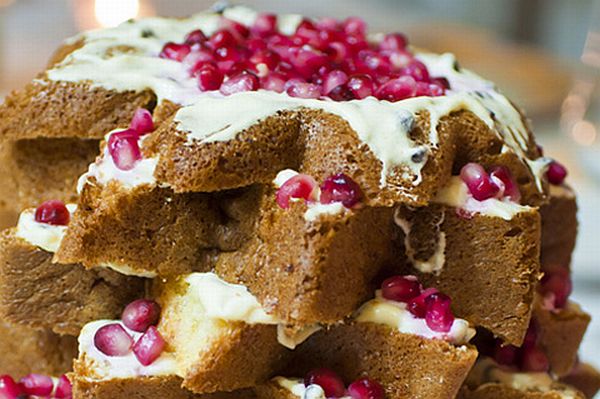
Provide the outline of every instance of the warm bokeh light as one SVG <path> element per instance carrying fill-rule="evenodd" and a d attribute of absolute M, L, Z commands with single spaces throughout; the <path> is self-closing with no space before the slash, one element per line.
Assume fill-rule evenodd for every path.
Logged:
<path fill-rule="evenodd" d="M 140 10 L 139 0 L 95 0 L 95 4 L 94 8 L 95 16 L 99 24 L 103 27 L 113 27 L 129 19 L 137 17 Z"/>
<path fill-rule="evenodd" d="M 574 124 L 572 129 L 571 134 L 574 140 L 579 144 L 587 146 L 591 145 L 595 142 L 597 135 L 597 130 L 594 124 L 587 120 L 581 120 Z"/>

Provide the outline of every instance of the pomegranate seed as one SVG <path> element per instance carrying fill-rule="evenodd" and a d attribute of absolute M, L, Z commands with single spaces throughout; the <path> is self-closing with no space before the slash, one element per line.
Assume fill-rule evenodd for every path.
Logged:
<path fill-rule="evenodd" d="M 429 74 L 426 66 L 421 62 L 414 59 L 410 64 L 402 69 L 402 73 L 406 75 L 411 76 L 417 81 L 422 81 L 429 82 Z"/>
<path fill-rule="evenodd" d="M 138 142 L 139 138 L 139 133 L 131 129 L 119 132 L 116 132 L 110 135 L 108 143 L 108 149 L 114 163 L 119 169 L 127 171 L 133 169 L 137 163 L 142 157 Z"/>
<path fill-rule="evenodd" d="M 246 72 L 237 75 L 230 78 L 222 84 L 220 88 L 220 92 L 224 95 L 229 95 L 241 92 L 250 91 L 256 91 L 260 87 L 260 83 L 258 77 L 251 73 Z"/>
<path fill-rule="evenodd" d="M 216 49 L 224 47 L 232 47 L 237 45 L 237 40 L 231 32 L 227 30 L 218 30 L 210 37 L 209 42 L 212 48 Z"/>
<path fill-rule="evenodd" d="M 55 394 L 54 392 L 54 397 L 58 399 L 72 399 L 72 385 L 66 375 L 62 375 L 59 379 L 57 384 Z"/>
<path fill-rule="evenodd" d="M 325 30 L 336 31 L 340 29 L 340 24 L 335 18 L 327 17 L 324 17 L 319 20 L 316 25 L 321 31 Z"/>
<path fill-rule="evenodd" d="M 346 73 L 340 70 L 333 70 L 327 74 L 324 80 L 323 87 L 323 94 L 327 95 L 334 89 L 339 86 L 346 84 L 348 80 L 348 77 Z"/>
<path fill-rule="evenodd" d="M 381 100 L 387 100 L 391 102 L 399 101 L 407 98 L 412 97 L 416 94 L 416 83 L 415 79 L 409 76 L 402 76 L 402 77 L 390 80 L 381 86 L 376 92 L 376 97 Z"/>
<path fill-rule="evenodd" d="M 465 182 L 471 194 L 476 200 L 481 201 L 494 197 L 499 192 L 499 188 L 493 181 L 481 165 L 474 163 L 469 163 L 462 167 L 460 174 L 461 179 Z"/>
<path fill-rule="evenodd" d="M 408 302 L 408 309 L 415 317 L 420 318 L 424 318 L 426 314 L 427 308 L 426 309 L 425 299 L 431 295 L 438 292 L 438 290 L 434 288 L 428 288 L 423 290 L 421 294 Z"/>
<path fill-rule="evenodd" d="M 568 173 L 566 168 L 563 165 L 556 161 L 552 161 L 550 164 L 546 173 L 549 183 L 555 185 L 561 185 L 564 181 Z"/>
<path fill-rule="evenodd" d="M 336 202 L 340 202 L 347 208 L 351 208 L 360 202 L 364 196 L 359 185 L 351 178 L 343 173 L 339 173 L 331 176 L 326 179 L 321 186 L 321 193 L 320 202 L 323 204 L 328 204 Z"/>
<path fill-rule="evenodd" d="M 383 50 L 401 50 L 405 49 L 408 43 L 406 36 L 400 33 L 392 33 L 386 35 L 379 45 L 379 48 Z"/>
<path fill-rule="evenodd" d="M 394 69 L 401 69 L 407 66 L 412 62 L 413 58 L 411 54 L 408 51 L 399 49 L 400 50 L 392 50 L 389 54 L 389 60 L 391 64 Z"/>
<path fill-rule="evenodd" d="M 421 287 L 415 276 L 394 276 L 387 279 L 383 282 L 381 287 L 382 291 L 382 296 L 386 299 L 401 302 L 407 302 L 421 294 Z"/>
<path fill-rule="evenodd" d="M 272 73 L 261 79 L 261 88 L 279 93 L 284 92 L 285 80 L 281 74 L 276 73 Z"/>
<path fill-rule="evenodd" d="M 198 78 L 198 87 L 203 91 L 209 91 L 218 90 L 223 82 L 224 78 L 223 73 L 219 70 L 217 66 L 213 64 L 208 63 L 201 66 L 198 70 L 196 74 Z"/>
<path fill-rule="evenodd" d="M 186 44 L 179 44 L 171 42 L 167 42 L 164 46 L 159 55 L 160 58 L 163 58 L 173 60 L 180 62 L 190 53 L 191 49 L 190 45 Z"/>
<path fill-rule="evenodd" d="M 340 63 L 350 55 L 351 51 L 350 47 L 348 44 L 341 42 L 331 42 L 325 49 L 325 51 L 332 59 L 334 63 Z"/>
<path fill-rule="evenodd" d="M 205 43 L 208 39 L 207 37 L 201 29 L 197 29 L 197 30 L 192 31 L 187 34 L 184 40 L 184 43 L 190 45 L 197 45 Z"/>
<path fill-rule="evenodd" d="M 147 330 L 138 340 L 133 347 L 133 352 L 140 363 L 145 366 L 152 364 L 161 354 L 165 346 L 165 342 L 163 338 L 156 328 L 155 326 L 150 326 Z"/>
<path fill-rule="evenodd" d="M 354 36 L 365 37 L 366 31 L 366 23 L 361 18 L 355 17 L 349 17 L 344 21 L 343 26 L 344 33 Z"/>
<path fill-rule="evenodd" d="M 290 55 L 290 61 L 300 75 L 305 78 L 309 78 L 323 66 L 329 62 L 328 57 L 324 54 L 317 51 L 305 48 L 294 49 Z"/>
<path fill-rule="evenodd" d="M 276 202 L 281 208 L 285 209 L 289 208 L 290 199 L 296 199 L 313 200 L 316 194 L 317 183 L 311 176 L 303 174 L 298 174 L 286 181 L 278 190 L 276 194 Z"/>
<path fill-rule="evenodd" d="M 51 200 L 43 202 L 36 210 L 34 217 L 36 222 L 41 223 L 53 225 L 60 225 L 64 226 L 68 225 L 70 218 L 70 214 L 67 208 L 64 203 L 58 200 Z"/>
<path fill-rule="evenodd" d="M 503 166 L 497 166 L 491 169 L 490 176 L 495 185 L 499 187 L 499 195 L 509 197 L 512 201 L 517 202 L 519 201 L 521 196 L 520 191 L 518 186 L 512 177 L 510 171 L 507 167 Z"/>
<path fill-rule="evenodd" d="M 349 78 L 347 85 L 348 89 L 353 93 L 354 97 L 358 99 L 362 99 L 371 96 L 373 93 L 374 87 L 372 79 L 367 75 L 355 75 Z"/>
<path fill-rule="evenodd" d="M 225 18 L 220 19 L 220 27 L 232 33 L 238 42 L 240 42 L 247 38 L 250 34 L 250 30 L 244 25 L 236 21 Z"/>
<path fill-rule="evenodd" d="M 125 356 L 130 352 L 133 344 L 133 340 L 129 333 L 119 324 L 116 323 L 102 326 L 96 333 L 94 337 L 94 344 L 98 350 L 108 356 Z"/>
<path fill-rule="evenodd" d="M 189 55 L 185 57 L 182 63 L 188 68 L 190 76 L 195 76 L 198 70 L 203 66 L 208 63 L 214 63 L 215 59 L 213 53 L 209 51 L 205 50 L 201 50 L 197 51 L 192 51 Z"/>
<path fill-rule="evenodd" d="M 494 350 L 493 357 L 496 362 L 501 365 L 508 365 L 506 366 L 514 365 L 517 359 L 518 352 L 517 348 L 511 345 L 502 346 L 500 341 L 498 341 Z"/>
<path fill-rule="evenodd" d="M 321 369 L 316 369 L 309 372 L 304 379 L 304 384 L 307 388 L 310 385 L 318 385 L 324 390 L 326 398 L 339 398 L 343 396 L 345 392 L 345 387 L 341 378 L 333 371 L 325 368 L 319 368 Z"/>
<path fill-rule="evenodd" d="M 443 77 L 434 77 L 436 78 L 431 78 L 431 83 L 435 84 L 443 88 L 444 89 L 450 89 L 450 85 L 447 79 Z"/>
<path fill-rule="evenodd" d="M 377 381 L 370 379 L 366 378 L 362 378 L 355 381 L 349 385 L 348 389 L 348 393 L 351 398 L 356 399 L 382 399 L 386 396 L 383 388 Z"/>
<path fill-rule="evenodd" d="M 152 132 L 154 129 L 154 125 L 152 115 L 148 110 L 142 108 L 138 108 L 135 113 L 130 124 L 130 128 L 137 132 L 140 136 Z"/>
<path fill-rule="evenodd" d="M 563 272 L 558 272 L 550 273 L 544 276 L 541 282 L 540 289 L 543 295 L 547 295 L 549 294 L 553 295 L 555 308 L 560 309 L 564 308 L 572 291 L 572 282 L 567 269 L 562 267 Z"/>
<path fill-rule="evenodd" d="M 430 329 L 437 332 L 441 332 L 445 333 L 449 332 L 454 321 L 454 317 L 451 310 L 451 301 L 449 297 L 442 293 L 434 293 L 425 298 L 426 312 L 425 317 L 426 323 Z"/>
<path fill-rule="evenodd" d="M 352 100 L 355 98 L 353 92 L 346 86 L 348 85 L 340 85 L 329 92 L 328 97 L 336 101 L 347 101 Z"/>
<path fill-rule="evenodd" d="M 20 385 L 15 382 L 11 376 L 7 375 L 2 375 L 0 378 L 0 399 L 18 399 L 24 393 Z"/>
<path fill-rule="evenodd" d="M 524 348 L 523 350 L 521 362 L 521 369 L 525 371 L 532 372 L 547 372 L 549 369 L 549 362 L 547 357 L 545 353 L 538 348 L 532 347 L 530 348 Z"/>
<path fill-rule="evenodd" d="M 272 51 L 268 50 L 263 50 L 257 52 L 251 56 L 250 61 L 252 64 L 257 65 L 263 64 L 271 71 L 275 70 L 280 61 L 280 56 L 276 53 Z"/>
<path fill-rule="evenodd" d="M 37 374 L 29 374 L 20 380 L 20 384 L 25 394 L 29 395 L 42 396 L 48 396 L 52 393 L 54 384 L 52 378 L 43 375 Z"/>
<path fill-rule="evenodd" d="M 251 29 L 253 33 L 259 36 L 267 36 L 271 34 L 276 32 L 277 28 L 277 16 L 273 14 L 267 14 L 266 13 L 258 15 Z"/>
<path fill-rule="evenodd" d="M 155 301 L 147 299 L 139 299 L 128 304 L 125 308 L 122 314 L 122 321 L 125 326 L 134 331 L 143 332 L 151 325 L 156 325 L 158 322 L 161 310 L 160 306 Z"/>
<path fill-rule="evenodd" d="M 295 97 L 309 99 L 316 99 L 321 97 L 321 87 L 315 84 L 307 83 L 295 83 L 289 87 L 286 91 L 291 97 Z"/>

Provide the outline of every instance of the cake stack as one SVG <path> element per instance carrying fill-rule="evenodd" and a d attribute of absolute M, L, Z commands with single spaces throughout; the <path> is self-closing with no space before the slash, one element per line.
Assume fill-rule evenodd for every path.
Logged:
<path fill-rule="evenodd" d="M 590 317 L 570 300 L 570 263 L 577 229 L 575 196 L 565 181 L 566 170 L 537 146 L 523 113 L 488 81 L 460 67 L 452 54 L 437 55 L 415 50 L 402 34 L 369 34 L 360 18 L 311 20 L 300 16 L 259 13 L 244 7 L 227 7 L 180 19 L 154 18 L 127 22 L 115 28 L 84 33 L 65 42 L 42 73 L 22 90 L 11 94 L 0 108 L 4 213 L 20 213 L 16 226 L 5 229 L 0 238 L 0 350 L 0 397 L 107 398 L 356 398 L 591 398 L 600 386 L 600 375 L 576 356 Z"/>

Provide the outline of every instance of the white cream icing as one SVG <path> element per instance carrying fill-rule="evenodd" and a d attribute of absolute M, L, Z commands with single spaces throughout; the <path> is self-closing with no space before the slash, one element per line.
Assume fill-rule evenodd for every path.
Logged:
<path fill-rule="evenodd" d="M 413 179 L 413 184 L 418 185 L 421 180 L 420 172 L 426 161 L 427 154 L 438 144 L 437 127 L 440 118 L 454 111 L 469 109 L 503 138 L 508 149 L 516 153 L 533 167 L 526 156 L 527 130 L 518 111 L 504 96 L 497 92 L 493 84 L 464 69 L 456 70 L 454 56 L 450 54 L 440 55 L 417 53 L 417 57 L 427 65 L 433 76 L 445 76 L 453 87 L 445 96 L 412 98 L 394 103 L 369 98 L 346 102 L 292 98 L 287 95 L 264 91 L 241 93 L 226 97 L 217 92 L 201 92 L 197 89 L 195 79 L 189 77 L 185 61 L 181 63 L 156 57 L 166 41 L 181 42 L 189 31 L 200 28 L 209 35 L 218 27 L 219 15 L 213 12 L 196 14 L 188 19 L 151 18 L 125 23 L 115 28 L 89 32 L 82 35 L 85 45 L 67 56 L 65 60 L 47 73 L 51 80 L 73 82 L 88 81 L 99 87 L 119 91 L 152 89 L 160 100 L 167 99 L 190 107 L 184 107 L 177 112 L 178 129 L 188 133 L 190 142 L 196 140 L 207 142 L 230 140 L 247 127 L 281 110 L 303 107 L 320 109 L 340 116 L 346 120 L 382 164 L 381 185 L 385 186 L 387 175 L 396 174 Z M 418 145 L 408 137 L 415 114 L 425 110 L 430 113 L 430 145 Z M 245 24 L 251 24 L 258 14 L 254 11 L 243 7 L 231 7 L 224 10 L 224 16 Z M 279 28 L 286 34 L 292 33 L 301 19 L 298 15 L 279 16 Z M 413 155 L 418 153 L 426 155 L 418 161 L 413 161 Z M 128 47 L 129 51 L 115 51 L 116 46 Z M 231 109 L 236 109 L 236 118 L 231 118 Z M 150 36 L 142 37 L 144 32 L 153 32 Z"/>
<path fill-rule="evenodd" d="M 283 388 L 287 390 L 294 395 L 302 399 L 326 399 L 325 393 L 321 386 L 314 384 L 305 387 L 303 380 L 298 378 L 290 378 L 282 377 L 278 376 L 273 378 L 273 381 Z M 351 396 L 344 396 L 339 399 L 351 399 Z"/>
<path fill-rule="evenodd" d="M 462 319 L 456 318 L 453 323 L 449 332 L 445 333 L 437 332 L 430 329 L 427 325 L 425 319 L 416 318 L 407 308 L 407 304 L 400 302 L 388 300 L 382 297 L 381 290 L 376 290 L 376 297 L 363 305 L 357 312 L 356 321 L 361 322 L 370 322 L 384 324 L 396 329 L 402 333 L 413 334 L 426 338 L 435 339 L 441 339 L 456 345 L 462 345 L 468 343 L 475 334 L 475 330 L 469 327 L 468 322 Z"/>
<path fill-rule="evenodd" d="M 35 220 L 35 208 L 25 210 L 20 214 L 16 230 L 16 236 L 23 239 L 29 243 L 51 253 L 55 253 L 59 247 L 68 226 L 53 225 L 44 223 L 40 223 Z M 66 206 L 70 214 L 74 213 L 77 207 L 75 204 L 67 204 Z"/>
<path fill-rule="evenodd" d="M 130 352 L 124 356 L 115 357 L 108 356 L 99 351 L 94 344 L 94 337 L 97 331 L 103 326 L 116 323 L 121 325 L 133 338 L 135 343 L 143 333 L 136 332 L 129 329 L 118 320 L 98 320 L 85 325 L 81 331 L 79 338 L 79 350 L 80 356 L 84 355 L 88 366 L 89 373 L 85 378 L 89 380 L 103 380 L 133 378 L 143 376 L 154 376 L 173 375 L 177 374 L 177 364 L 173 355 L 167 352 L 163 352 L 153 363 L 147 366 L 142 365 L 136 358 L 134 353 Z"/>
<path fill-rule="evenodd" d="M 445 260 L 446 236 L 444 232 L 439 229 L 444 220 L 442 217 L 436 226 L 438 232 L 436 245 L 436 249 L 428 260 L 415 259 L 415 251 L 410 242 L 411 222 L 400 217 L 399 210 L 401 209 L 397 208 L 394 214 L 394 221 L 403 231 L 405 236 L 404 239 L 405 253 L 413 266 L 422 273 L 439 273 L 444 266 Z"/>
<path fill-rule="evenodd" d="M 85 184 L 89 183 L 89 178 L 94 177 L 98 183 L 105 185 L 110 181 L 118 181 L 126 188 L 131 188 L 142 185 L 155 185 L 156 181 L 154 174 L 158 161 L 158 157 L 148 158 L 143 158 L 137 162 L 133 168 L 129 170 L 124 170 L 120 169 L 116 166 L 108 149 L 108 145 L 105 145 L 102 155 L 93 163 L 89 166 L 88 171 L 79 178 L 78 185 L 78 193 L 81 193 Z M 105 135 L 105 141 L 107 144 L 111 134 L 125 130 L 123 129 L 116 129 Z M 143 136 L 138 141 L 141 149 L 145 140 L 149 136 Z"/>
<path fill-rule="evenodd" d="M 466 184 L 457 176 L 453 176 L 448 183 L 437 195 L 433 202 L 461 209 L 473 214 L 480 214 L 485 216 L 498 217 L 506 220 L 510 220 L 516 215 L 522 212 L 531 212 L 533 208 L 525 205 L 521 205 L 512 201 L 507 197 L 500 199 L 492 198 L 481 201 L 476 200 L 469 192 Z"/>

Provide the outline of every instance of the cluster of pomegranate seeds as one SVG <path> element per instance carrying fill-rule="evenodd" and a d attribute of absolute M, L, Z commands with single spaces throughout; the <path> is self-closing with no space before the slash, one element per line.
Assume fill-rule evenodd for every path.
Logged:
<path fill-rule="evenodd" d="M 547 266 L 544 271 L 544 276 L 541 281 L 538 289 L 544 297 L 544 302 L 547 307 L 553 310 L 558 310 L 564 308 L 567 304 L 568 300 L 573 288 L 569 270 L 565 267 L 561 266 L 557 266 L 549 268 Z"/>
<path fill-rule="evenodd" d="M 317 385 L 322 388 L 327 398 L 339 398 L 345 396 L 349 396 L 354 399 L 383 399 L 385 395 L 384 389 L 377 381 L 364 377 L 353 382 L 346 388 L 342 379 L 331 369 L 321 368 L 310 371 L 304 378 L 304 384 L 307 388 L 311 385 Z"/>
<path fill-rule="evenodd" d="M 65 226 L 68 225 L 70 218 L 70 213 L 64 203 L 58 200 L 50 200 L 42 203 L 35 211 L 34 220 L 39 223 L 61 226 Z"/>
<path fill-rule="evenodd" d="M 433 331 L 445 333 L 449 332 L 454 321 L 454 316 L 451 309 L 451 299 L 446 295 L 433 288 L 424 289 L 415 276 L 394 276 L 384 280 L 381 286 L 381 295 L 386 299 L 407 304 L 407 308 L 415 317 L 424 319 L 428 327 Z"/>
<path fill-rule="evenodd" d="M 345 208 L 353 208 L 357 206 L 363 198 L 363 194 L 359 185 L 352 178 L 342 173 L 329 176 L 319 188 L 315 180 L 311 176 L 304 174 L 298 174 L 292 177 L 282 184 L 276 194 L 276 199 L 277 203 L 281 208 L 285 209 L 289 208 L 290 200 L 295 199 L 300 199 L 310 202 L 314 202 L 318 201 L 322 204 L 341 203 Z"/>
<path fill-rule="evenodd" d="M 514 202 L 520 201 L 520 193 L 519 188 L 512 176 L 508 168 L 501 166 L 492 167 L 489 173 L 479 164 L 475 163 L 469 163 L 461 168 L 460 177 L 467 186 L 473 198 L 479 201 L 483 201 L 492 198 L 499 198 L 497 199 L 507 198 Z"/>
<path fill-rule="evenodd" d="M 101 352 L 108 356 L 126 356 L 132 351 L 140 363 L 145 366 L 152 364 L 161 354 L 165 346 L 165 341 L 159 332 L 156 327 L 160 314 L 160 307 L 155 301 L 144 299 L 140 299 L 129 304 L 125 309 L 122 315 L 122 321 L 124 325 L 134 331 L 143 333 L 136 342 L 126 329 L 120 323 L 115 323 L 106 325 L 97 330 L 94 337 L 94 345 Z"/>
<path fill-rule="evenodd" d="M 133 169 L 142 156 L 139 144 L 140 137 L 153 131 L 154 125 L 151 113 L 145 109 L 141 108 L 136 111 L 128 129 L 110 134 L 108 142 L 108 150 L 114 164 L 121 170 L 127 171 Z"/>
<path fill-rule="evenodd" d="M 70 399 L 72 396 L 72 387 L 70 382 L 66 376 L 62 375 L 56 382 L 50 377 L 38 374 L 29 374 L 21 379 L 19 382 L 15 382 L 13 378 L 7 375 L 0 376 L 0 399 L 23 399 L 31 396 L 48 398 L 65 399 Z"/>
<path fill-rule="evenodd" d="M 510 367 L 527 372 L 547 372 L 549 369 L 549 362 L 546 355 L 539 345 L 539 335 L 535 321 L 533 319 L 527 331 L 522 347 L 517 347 L 510 345 L 504 345 L 500 339 L 495 339 L 489 348 L 480 348 L 480 351 L 485 355 L 491 356 L 498 364 Z"/>
<path fill-rule="evenodd" d="M 285 35 L 278 30 L 278 16 L 271 14 L 260 14 L 251 27 L 222 17 L 219 28 L 209 37 L 200 30 L 194 30 L 187 35 L 182 43 L 166 43 L 158 57 L 181 62 L 188 70 L 190 75 L 197 79 L 199 90 L 204 91 L 218 90 L 225 95 L 246 91 L 264 89 L 302 98 L 329 98 L 336 101 L 346 101 L 374 96 L 382 100 L 397 101 L 416 96 L 442 96 L 448 87 L 448 82 L 442 78 L 431 77 L 426 66 L 415 58 L 407 47 L 407 38 L 399 33 L 388 34 L 378 43 L 370 43 L 367 38 L 367 27 L 364 21 L 358 18 L 349 18 L 342 22 L 327 17 L 318 21 L 303 19 L 293 34 Z"/>
<path fill-rule="evenodd" d="M 561 185 L 564 181 L 568 173 L 566 168 L 563 165 L 556 161 L 552 161 L 549 165 L 546 174 L 549 183 L 553 185 Z"/>

